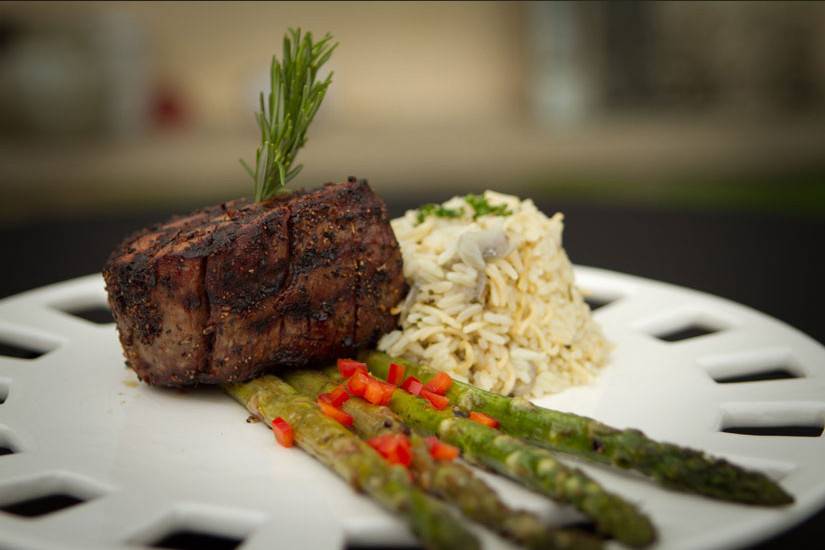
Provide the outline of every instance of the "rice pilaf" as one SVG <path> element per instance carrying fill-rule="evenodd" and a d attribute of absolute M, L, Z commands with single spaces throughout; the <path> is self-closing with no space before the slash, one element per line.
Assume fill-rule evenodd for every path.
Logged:
<path fill-rule="evenodd" d="M 465 197 L 455 197 L 440 205 L 440 214 L 424 215 L 413 209 L 391 223 L 402 250 L 405 277 L 411 288 L 405 300 L 397 306 L 401 328 L 386 335 L 378 342 L 379 350 L 448 372 L 454 377 L 498 393 L 535 397 L 591 381 L 608 358 L 610 348 L 575 283 L 572 266 L 562 246 L 563 215 L 558 213 L 548 219 L 531 201 L 489 191 L 482 196 L 488 204 L 501 209 L 506 204 L 506 215 L 478 215 Z"/>

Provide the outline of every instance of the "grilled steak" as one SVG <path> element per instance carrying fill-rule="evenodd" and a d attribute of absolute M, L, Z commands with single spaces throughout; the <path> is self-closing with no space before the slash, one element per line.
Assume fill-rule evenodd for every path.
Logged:
<path fill-rule="evenodd" d="M 297 192 L 260 203 L 236 201 L 201 210 L 152 227 L 130 236 L 112 253 L 103 270 L 110 303 L 128 364 L 142 380 L 151 384 L 172 386 L 243 381 L 279 365 L 300 365 L 352 354 L 355 349 L 375 342 L 379 336 L 395 328 L 396 321 L 389 311 L 405 293 L 400 250 L 388 221 L 385 205 L 366 183 L 351 178 L 346 183 L 326 186 L 312 192 Z"/>

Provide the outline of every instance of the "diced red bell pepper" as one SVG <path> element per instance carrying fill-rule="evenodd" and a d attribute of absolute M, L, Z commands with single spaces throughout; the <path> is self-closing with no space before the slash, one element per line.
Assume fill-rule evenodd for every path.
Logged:
<path fill-rule="evenodd" d="M 338 359 L 337 362 L 338 369 L 341 375 L 345 378 L 350 378 L 358 369 L 368 374 L 368 369 L 366 364 L 352 359 Z"/>
<path fill-rule="evenodd" d="M 390 454 L 390 461 L 407 467 L 412 463 L 412 452 L 409 440 L 406 436 L 399 436 L 403 438 L 399 444 L 394 450 L 394 453 Z"/>
<path fill-rule="evenodd" d="M 442 442 L 435 436 L 430 436 L 424 439 L 432 458 L 436 460 L 451 461 L 455 459 L 459 456 L 459 449 L 456 447 Z"/>
<path fill-rule="evenodd" d="M 294 443 L 294 433 L 290 424 L 281 417 L 277 417 L 272 422 L 272 430 L 278 443 L 284 447 L 292 447 Z"/>
<path fill-rule="evenodd" d="M 374 378 L 370 378 L 363 396 L 365 400 L 375 405 L 388 405 L 396 386 L 386 383 Z"/>
<path fill-rule="evenodd" d="M 371 447 L 383 455 L 389 448 L 390 444 L 390 437 L 394 434 L 382 434 L 371 438 L 366 441 Z"/>
<path fill-rule="evenodd" d="M 453 382 L 450 376 L 444 372 L 438 372 L 433 378 L 424 385 L 424 389 L 440 395 L 444 395 L 452 385 Z"/>
<path fill-rule="evenodd" d="M 403 380 L 405 369 L 405 367 L 396 363 L 391 363 L 389 367 L 387 377 L 386 379 L 388 383 L 396 385 L 400 384 Z"/>
<path fill-rule="evenodd" d="M 318 399 L 324 401 L 337 408 L 340 408 L 343 403 L 351 397 L 341 385 L 330 392 L 323 393 L 318 395 Z"/>
<path fill-rule="evenodd" d="M 343 384 L 341 384 L 332 390 L 329 394 L 331 398 L 331 403 L 336 407 L 341 407 L 350 397 Z"/>
<path fill-rule="evenodd" d="M 483 413 L 475 411 L 471 411 L 469 415 L 469 419 L 474 421 L 478 423 L 492 428 L 496 428 L 499 426 L 499 422 L 495 419 Z"/>
<path fill-rule="evenodd" d="M 397 387 L 397 386 L 385 382 L 382 386 L 383 390 L 383 394 L 382 398 L 381 405 L 389 405 L 393 394 Z"/>
<path fill-rule="evenodd" d="M 400 387 L 409 393 L 418 396 L 423 388 L 423 384 L 416 377 L 411 375 L 406 378 Z"/>
<path fill-rule="evenodd" d="M 412 460 L 412 454 L 410 441 L 404 434 L 383 434 L 366 441 L 371 446 L 389 462 L 395 464 L 399 464 L 408 468 Z"/>
<path fill-rule="evenodd" d="M 347 382 L 347 388 L 353 396 L 363 397 L 368 386 L 368 385 L 372 379 L 368 374 L 357 369 L 356 372 L 351 376 Z"/>
<path fill-rule="evenodd" d="M 330 403 L 319 398 L 317 402 L 323 414 L 337 421 L 345 426 L 351 426 L 353 422 L 353 418 L 345 412 L 335 407 Z"/>
<path fill-rule="evenodd" d="M 380 381 L 374 379 L 370 379 L 367 384 L 363 397 L 367 401 L 375 405 L 379 405 L 383 399 L 384 391 Z"/>
<path fill-rule="evenodd" d="M 375 436 L 365 441 L 369 444 L 369 445 L 377 451 L 381 452 L 387 444 L 387 439 L 390 434 L 380 434 L 382 435 Z"/>
<path fill-rule="evenodd" d="M 439 410 L 443 410 L 449 406 L 449 399 L 441 395 L 437 394 L 425 389 L 421 389 L 420 396 L 428 400 L 433 407 Z"/>

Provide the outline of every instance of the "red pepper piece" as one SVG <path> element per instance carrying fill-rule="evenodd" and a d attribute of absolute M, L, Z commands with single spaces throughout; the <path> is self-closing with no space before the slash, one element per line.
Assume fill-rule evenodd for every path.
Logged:
<path fill-rule="evenodd" d="M 368 385 L 372 379 L 369 375 L 364 372 L 357 370 L 349 379 L 347 382 L 347 388 L 353 396 L 363 397 L 368 386 Z"/>
<path fill-rule="evenodd" d="M 356 371 L 360 370 L 364 372 L 365 374 L 369 372 L 366 364 L 352 359 L 338 359 L 337 362 L 338 369 L 341 375 L 345 378 L 351 377 Z"/>
<path fill-rule="evenodd" d="M 392 384 L 387 383 L 383 383 L 382 386 L 383 393 L 380 405 L 389 405 L 393 394 L 396 388 L 396 386 Z"/>
<path fill-rule="evenodd" d="M 459 455 L 459 449 L 456 447 L 442 442 L 435 436 L 430 436 L 424 439 L 432 458 L 436 460 L 449 461 L 456 459 Z"/>
<path fill-rule="evenodd" d="M 425 389 L 421 389 L 420 396 L 428 400 L 433 407 L 439 410 L 443 410 L 449 406 L 449 399 L 441 395 L 437 394 Z"/>
<path fill-rule="evenodd" d="M 317 402 L 323 414 L 337 421 L 345 426 L 351 426 L 353 422 L 353 418 L 345 412 L 335 407 L 326 401 L 319 398 Z"/>
<path fill-rule="evenodd" d="M 382 434 L 371 438 L 366 441 L 371 447 L 378 451 L 384 453 L 385 447 L 388 443 L 388 439 L 391 434 Z"/>
<path fill-rule="evenodd" d="M 400 387 L 409 393 L 418 396 L 423 388 L 423 384 L 416 377 L 411 375 L 407 377 Z"/>
<path fill-rule="evenodd" d="M 383 434 L 367 440 L 367 443 L 385 459 L 394 446 L 394 434 Z"/>
<path fill-rule="evenodd" d="M 398 435 L 399 438 L 398 443 L 390 457 L 391 462 L 407 467 L 412 463 L 412 453 L 410 441 L 406 436 Z"/>
<path fill-rule="evenodd" d="M 385 398 L 385 384 L 379 380 L 372 378 L 370 378 L 367 384 L 363 397 L 368 402 L 375 405 L 382 405 Z"/>
<path fill-rule="evenodd" d="M 318 395 L 318 399 L 322 400 L 336 408 L 340 408 L 343 403 L 351 397 L 344 388 L 343 390 L 343 386 L 339 386 L 330 392 L 323 393 Z"/>
<path fill-rule="evenodd" d="M 294 443 L 294 433 L 290 424 L 281 417 L 277 417 L 272 422 L 272 430 L 278 443 L 284 447 L 292 447 Z"/>
<path fill-rule="evenodd" d="M 387 382 L 391 384 L 397 385 L 402 382 L 404 377 L 405 367 L 396 363 L 391 363 L 389 367 L 387 378 Z"/>
<path fill-rule="evenodd" d="M 331 400 L 332 405 L 336 407 L 341 407 L 350 397 L 343 384 L 341 384 L 335 388 L 329 393 Z"/>
<path fill-rule="evenodd" d="M 395 464 L 399 464 L 408 468 L 412 460 L 412 454 L 410 441 L 404 434 L 384 434 L 370 439 L 366 442 L 389 462 Z"/>
<path fill-rule="evenodd" d="M 495 419 L 483 413 L 475 411 L 471 411 L 469 415 L 469 419 L 481 424 L 492 428 L 496 428 L 499 426 L 499 422 Z"/>
<path fill-rule="evenodd" d="M 440 395 L 444 395 L 452 385 L 453 382 L 450 376 L 444 372 L 438 372 L 431 380 L 424 385 L 424 389 Z"/>

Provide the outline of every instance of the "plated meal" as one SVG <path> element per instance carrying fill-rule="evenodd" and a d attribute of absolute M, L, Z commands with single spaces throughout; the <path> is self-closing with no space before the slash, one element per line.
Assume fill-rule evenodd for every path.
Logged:
<path fill-rule="evenodd" d="M 426 548 L 477 548 L 479 539 L 458 514 L 528 548 L 597 548 L 610 539 L 631 547 L 646 547 L 657 541 L 657 527 L 634 502 L 560 459 L 567 455 L 635 473 L 670 489 L 756 506 L 787 506 L 794 498 L 768 476 L 696 450 L 656 441 L 633 429 L 616 429 L 584 416 L 538 407 L 529 400 L 593 381 L 608 364 L 612 349 L 575 283 L 572 266 L 562 245 L 563 216 L 546 217 L 531 201 L 491 191 L 422 206 L 391 222 L 385 205 L 365 181 L 352 178 L 311 191 L 286 191 L 285 184 L 301 171 L 293 163 L 333 76 L 319 81 L 319 71 L 336 48 L 328 35 L 316 43 L 311 34 L 289 31 L 281 60 L 273 59 L 270 94 L 262 97 L 258 119 L 262 140 L 253 165 L 246 167 L 255 184 L 255 201 L 238 199 L 169 220 L 128 237 L 113 253 L 102 271 L 127 364 L 147 384 L 177 387 L 218 384 L 270 428 L 281 446 L 297 446 L 333 470 L 345 481 L 403 519 Z M 539 515 L 507 504 L 473 467 L 501 475 L 543 496 L 576 509 L 593 523 L 592 530 L 550 527 Z"/>

